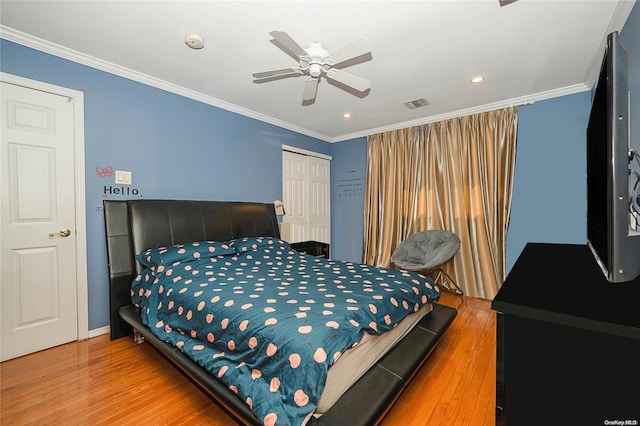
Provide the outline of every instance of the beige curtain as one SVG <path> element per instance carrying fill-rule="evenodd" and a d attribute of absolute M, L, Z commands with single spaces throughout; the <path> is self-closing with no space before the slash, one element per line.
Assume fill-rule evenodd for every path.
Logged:
<path fill-rule="evenodd" d="M 401 241 L 416 232 L 434 229 L 443 229 L 456 233 L 461 240 L 461 248 L 453 260 L 444 266 L 467 296 L 492 299 L 505 278 L 505 262 L 506 236 L 510 212 L 517 132 L 517 107 L 511 107 L 502 110 L 483 113 L 405 129 L 372 135 L 367 139 L 367 167 L 365 193 L 365 226 L 364 263 L 386 267 L 390 266 L 390 256 Z"/>

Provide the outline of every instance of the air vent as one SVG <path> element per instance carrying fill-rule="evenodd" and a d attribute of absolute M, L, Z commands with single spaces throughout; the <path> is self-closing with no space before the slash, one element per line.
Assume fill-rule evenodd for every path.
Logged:
<path fill-rule="evenodd" d="M 429 103 L 426 99 L 422 98 L 417 100 L 409 101 L 404 103 L 405 106 L 410 109 L 414 109 L 422 107 L 429 105 Z"/>

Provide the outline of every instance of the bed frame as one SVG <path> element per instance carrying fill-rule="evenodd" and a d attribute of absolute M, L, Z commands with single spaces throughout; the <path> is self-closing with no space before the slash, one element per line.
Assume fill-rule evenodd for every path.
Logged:
<path fill-rule="evenodd" d="M 273 205 L 261 203 L 217 201 L 149 200 L 140 199 L 125 201 L 104 201 L 104 206 L 109 276 L 111 340 L 132 334 L 134 330 L 156 348 L 232 415 L 244 424 L 257 425 L 261 423 L 242 400 L 225 385 L 174 347 L 160 340 L 141 322 L 139 310 L 130 303 L 130 285 L 141 268 L 134 255 L 149 248 L 198 241 L 214 240 L 223 241 L 241 237 L 264 236 L 279 237 L 279 229 Z M 412 377 L 422 365 L 457 314 L 455 309 L 435 303 L 432 312 L 423 318 L 412 331 L 350 388 L 329 411 L 319 418 L 312 417 L 308 425 L 372 425 L 380 421 Z"/>

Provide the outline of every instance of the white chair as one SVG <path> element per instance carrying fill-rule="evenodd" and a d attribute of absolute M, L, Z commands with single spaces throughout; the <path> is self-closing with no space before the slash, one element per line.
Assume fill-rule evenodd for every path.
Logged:
<path fill-rule="evenodd" d="M 452 292 L 462 295 L 463 293 L 450 275 L 445 272 L 441 267 L 452 258 L 458 252 L 460 245 L 460 240 L 457 235 L 451 232 L 442 230 L 430 230 L 416 233 L 401 242 L 394 251 L 391 257 L 391 261 L 398 267 L 406 270 L 420 272 L 430 276 L 438 286 Z"/>

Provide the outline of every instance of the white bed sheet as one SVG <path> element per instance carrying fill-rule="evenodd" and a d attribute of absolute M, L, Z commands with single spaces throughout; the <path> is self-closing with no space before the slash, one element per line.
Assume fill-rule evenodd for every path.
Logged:
<path fill-rule="evenodd" d="M 366 335 L 358 346 L 345 352 L 329 370 L 326 385 L 314 414 L 317 418 L 324 413 L 365 373 L 397 343 L 409 333 L 417 323 L 433 309 L 432 304 L 428 303 L 417 312 L 408 316 L 393 329 L 380 335 Z"/>

